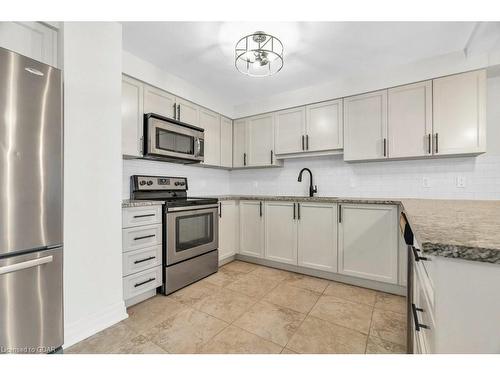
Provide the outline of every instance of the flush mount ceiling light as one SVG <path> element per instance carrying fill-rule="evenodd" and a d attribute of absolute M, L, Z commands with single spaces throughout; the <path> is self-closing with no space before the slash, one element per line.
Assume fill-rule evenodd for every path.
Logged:
<path fill-rule="evenodd" d="M 283 66 L 283 45 L 279 39 L 262 31 L 258 31 L 240 39 L 237 43 L 235 49 L 235 66 L 237 70 L 244 74 L 254 77 L 261 77 L 273 75 L 281 70 Z"/>

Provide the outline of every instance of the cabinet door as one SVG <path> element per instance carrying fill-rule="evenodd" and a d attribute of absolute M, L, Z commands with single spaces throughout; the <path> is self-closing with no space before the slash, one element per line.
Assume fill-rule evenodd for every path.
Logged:
<path fill-rule="evenodd" d="M 0 22 L 0 46 L 33 59 L 58 68 L 58 32 L 45 24 L 38 22 Z"/>
<path fill-rule="evenodd" d="M 222 260 L 235 254 L 238 250 L 238 237 L 239 227 L 238 206 L 235 201 L 221 201 L 219 206 L 220 210 L 219 215 L 219 260 Z"/>
<path fill-rule="evenodd" d="M 387 157 L 387 89 L 375 92 L 355 96 L 344 99 L 344 160 L 349 161 L 361 160 L 382 159 Z"/>
<path fill-rule="evenodd" d="M 434 142 L 434 153 L 440 155 L 477 153 L 486 151 L 486 70 L 480 70 L 441 78 L 433 80 L 433 112 Z"/>
<path fill-rule="evenodd" d="M 122 117 L 122 154 L 127 156 L 138 157 L 142 156 L 143 119 L 143 85 L 141 82 L 126 76 L 122 76 L 121 119 Z"/>
<path fill-rule="evenodd" d="M 388 156 L 391 158 L 424 156 L 432 154 L 432 84 L 431 80 L 393 88 L 388 90 Z"/>
<path fill-rule="evenodd" d="M 397 207 L 390 205 L 367 205 L 341 204 L 340 209 L 340 215 L 338 228 L 339 232 L 339 262 L 338 267 L 339 273 L 351 276 L 394 284 L 398 284 L 398 242 Z"/>
<path fill-rule="evenodd" d="M 301 107 L 277 112 L 274 114 L 275 128 L 275 148 L 276 154 L 284 154 L 301 152 L 304 150 L 305 122 L 306 122 L 305 115 L 305 107 Z"/>
<path fill-rule="evenodd" d="M 221 116 L 220 127 L 220 165 L 223 167 L 232 168 L 233 164 L 232 160 L 233 158 L 233 125 L 231 120 L 225 117 Z"/>
<path fill-rule="evenodd" d="M 297 218 L 294 219 L 294 203 L 290 202 L 271 202 L 265 202 L 265 221 L 266 225 L 265 236 L 265 258 L 271 260 L 291 264 L 297 264 Z"/>
<path fill-rule="evenodd" d="M 204 161 L 203 163 L 207 165 L 220 166 L 220 149 L 221 151 L 220 142 L 221 135 L 220 124 L 220 115 L 214 112 L 204 109 L 200 109 L 200 119 L 199 126 L 204 129 Z"/>
<path fill-rule="evenodd" d="M 336 204 L 308 203 L 299 203 L 299 208 L 300 214 L 298 222 L 298 265 L 311 268 L 332 272 L 337 272 L 337 213 L 338 209 Z"/>
<path fill-rule="evenodd" d="M 144 113 L 153 113 L 169 118 L 174 118 L 175 96 L 169 93 L 154 87 L 148 85 L 144 85 Z"/>
<path fill-rule="evenodd" d="M 185 100 L 181 98 L 176 98 L 176 102 L 178 106 L 177 109 L 178 113 L 177 114 L 179 121 L 195 126 L 199 126 L 199 116 L 200 108 L 195 104 L 191 102 Z"/>
<path fill-rule="evenodd" d="M 306 122 L 306 151 L 325 151 L 329 150 L 342 149 L 343 145 L 343 116 L 342 99 L 325 102 L 306 106 L 307 121 Z"/>
<path fill-rule="evenodd" d="M 258 201 L 240 201 L 239 207 L 240 213 L 240 244 L 239 253 L 245 255 L 262 258 L 264 254 L 264 207 L 263 203 Z"/>
<path fill-rule="evenodd" d="M 233 124 L 233 137 L 234 141 L 233 144 L 233 167 L 242 167 L 246 166 L 248 162 L 246 152 L 246 140 L 247 120 L 236 120 Z"/>
<path fill-rule="evenodd" d="M 265 166 L 273 164 L 273 150 L 274 146 L 273 135 L 273 115 L 271 114 L 253 117 L 248 119 L 248 132 L 247 130 L 248 138 L 248 148 L 247 165 L 252 166 Z"/>

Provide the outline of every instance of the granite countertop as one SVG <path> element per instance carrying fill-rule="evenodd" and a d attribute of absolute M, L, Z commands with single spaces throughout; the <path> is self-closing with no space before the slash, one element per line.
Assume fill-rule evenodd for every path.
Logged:
<path fill-rule="evenodd" d="M 284 196 L 276 195 L 278 196 L 260 195 L 224 195 L 222 196 L 213 196 L 213 197 L 223 201 L 224 200 L 251 200 L 274 201 L 288 201 L 295 202 L 299 201 L 301 202 L 306 201 L 313 202 L 336 203 L 346 203 L 369 204 L 393 204 L 397 205 L 401 203 L 401 200 L 388 198 L 371 198 L 349 197 L 322 197 L 314 196 L 316 197 L 298 196 Z"/>
<path fill-rule="evenodd" d="M 158 205 L 162 205 L 163 201 L 151 200 L 152 201 L 146 200 L 136 200 L 124 199 L 122 202 L 122 208 L 136 207 L 147 206 Z"/>

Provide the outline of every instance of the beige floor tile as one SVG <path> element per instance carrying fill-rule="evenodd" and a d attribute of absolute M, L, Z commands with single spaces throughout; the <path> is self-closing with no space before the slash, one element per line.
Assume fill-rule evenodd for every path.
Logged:
<path fill-rule="evenodd" d="M 204 280 L 201 280 L 182 289 L 168 296 L 176 301 L 186 305 L 191 306 L 205 298 L 219 291 L 221 288 Z"/>
<path fill-rule="evenodd" d="M 235 281 L 240 277 L 245 275 L 247 273 L 237 272 L 223 267 L 216 273 L 211 275 L 203 280 L 210 283 L 220 287 L 224 287 Z"/>
<path fill-rule="evenodd" d="M 207 343 L 203 347 L 200 351 L 201 353 L 224 354 L 277 354 L 281 352 L 282 347 L 278 345 L 246 331 L 234 326 L 229 326 Z"/>
<path fill-rule="evenodd" d="M 151 341 L 170 353 L 195 353 L 199 351 L 203 345 L 218 333 L 228 326 L 228 324 L 220 320 L 202 312 L 192 309 L 186 309 L 150 329 L 145 336 Z"/>
<path fill-rule="evenodd" d="M 228 263 L 220 268 L 229 271 L 237 272 L 242 273 L 248 273 L 254 270 L 260 266 L 254 264 L 240 261 L 233 261 L 229 263 Z"/>
<path fill-rule="evenodd" d="M 286 344 L 303 321 L 306 315 L 290 309 L 285 308 L 266 302 L 258 302 L 246 313 L 232 324 L 282 346 Z"/>
<path fill-rule="evenodd" d="M 376 299 L 375 308 L 378 309 L 391 311 L 403 314 L 406 314 L 406 301 L 405 297 L 395 295 L 381 292 L 377 292 Z"/>
<path fill-rule="evenodd" d="M 284 281 L 287 285 L 299 288 L 318 293 L 323 293 L 325 289 L 328 285 L 329 281 L 324 279 L 312 277 L 310 276 L 293 273 Z"/>
<path fill-rule="evenodd" d="M 265 296 L 264 300 L 278 305 L 283 307 L 292 309 L 299 312 L 307 314 L 313 307 L 320 297 L 320 294 L 304 289 L 297 288 L 284 283 L 282 283 Z"/>
<path fill-rule="evenodd" d="M 366 353 L 369 354 L 406 354 L 406 346 L 397 344 L 384 340 L 377 337 L 369 336 L 367 344 Z"/>
<path fill-rule="evenodd" d="M 321 354 L 328 353 L 346 353 L 356 353 L 360 354 L 365 352 L 367 336 L 359 332 L 330 323 L 323 320 L 308 316 L 286 346 L 286 348 L 294 351 L 298 353 Z"/>
<path fill-rule="evenodd" d="M 331 281 L 328 286 L 324 292 L 325 295 L 333 296 L 349 300 L 353 302 L 363 303 L 369 305 L 373 306 L 375 303 L 377 292 L 373 290 L 350 285 Z"/>
<path fill-rule="evenodd" d="M 240 293 L 227 289 L 221 289 L 218 292 L 207 297 L 194 304 L 192 307 L 230 323 L 239 317 L 249 309 L 253 305 L 257 302 L 257 300 Z"/>
<path fill-rule="evenodd" d="M 406 317 L 402 314 L 383 310 L 375 309 L 373 313 L 372 322 L 370 333 L 371 337 L 377 337 L 396 344 L 405 345 L 406 343 Z"/>
<path fill-rule="evenodd" d="M 160 323 L 180 311 L 187 308 L 186 306 L 168 297 L 161 295 L 152 298 L 131 307 L 127 311 L 130 317 L 124 321 L 125 324 L 139 333 L 142 333 L 155 325 Z"/>
<path fill-rule="evenodd" d="M 297 353 L 285 347 L 285 349 L 284 347 L 280 354 L 300 354 L 298 353 Z"/>
<path fill-rule="evenodd" d="M 99 354 L 118 353 L 122 352 L 124 348 L 134 346 L 134 339 L 140 335 L 122 322 L 121 322 L 98 333 L 83 341 L 72 346 L 64 352 L 68 354 Z"/>
<path fill-rule="evenodd" d="M 259 267 L 254 270 L 250 273 L 253 275 L 270 279 L 280 282 L 291 277 L 293 274 L 290 272 L 282 270 L 272 268 L 268 267 Z"/>
<path fill-rule="evenodd" d="M 309 314 L 332 323 L 336 324 L 367 334 L 369 331 L 373 307 L 363 304 L 357 303 L 331 296 L 322 295 Z"/>
<path fill-rule="evenodd" d="M 253 298 L 261 298 L 268 293 L 280 283 L 273 278 L 263 277 L 250 273 L 230 284 L 226 288 L 246 295 Z"/>
<path fill-rule="evenodd" d="M 124 345 L 119 348 L 118 352 L 121 354 L 168 354 L 168 352 L 164 350 L 149 340 L 143 335 L 139 335 L 128 342 Z"/>

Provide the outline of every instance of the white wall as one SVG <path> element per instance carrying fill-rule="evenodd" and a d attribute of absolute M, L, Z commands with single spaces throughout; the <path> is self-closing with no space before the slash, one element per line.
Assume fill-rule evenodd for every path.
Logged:
<path fill-rule="evenodd" d="M 121 100 L 122 39 L 120 23 L 92 22 L 81 23 L 69 22 L 63 24 L 64 104 L 64 185 L 64 284 L 65 348 L 127 317 L 122 295 L 121 194 L 122 169 L 121 150 Z"/>
<path fill-rule="evenodd" d="M 500 199 L 500 77 L 488 78 L 487 131 L 487 153 L 477 157 L 445 158 L 426 160 L 372 162 L 348 164 L 343 161 L 341 156 L 286 160 L 283 168 L 246 170 L 235 170 L 230 173 L 230 190 L 232 194 L 264 194 L 303 195 L 308 193 L 308 176 L 300 183 L 296 180 L 301 168 L 308 167 L 312 170 L 315 182 L 318 186 L 318 195 L 361 197 L 387 197 L 391 198 L 404 197 L 431 198 L 492 199 Z M 457 176 L 466 177 L 466 188 L 457 188 L 455 182 Z M 429 178 L 430 188 L 424 188 L 422 183 L 424 177 Z"/>
<path fill-rule="evenodd" d="M 180 78 L 165 71 L 149 62 L 126 51 L 123 51 L 123 73 L 188 100 L 231 118 L 234 118 L 234 110 L 233 106 L 223 100 L 213 92 L 206 92 L 198 88 L 192 84 Z"/>
<path fill-rule="evenodd" d="M 147 160 L 123 160 L 123 179 L 122 192 L 124 200 L 130 198 L 130 176 L 136 174 L 187 177 L 188 179 L 188 196 L 223 195 L 229 194 L 230 190 L 229 185 L 229 176 L 230 172 L 226 170 L 202 167 Z"/>

